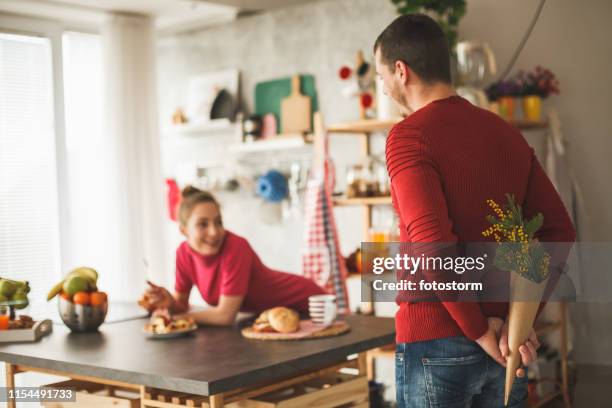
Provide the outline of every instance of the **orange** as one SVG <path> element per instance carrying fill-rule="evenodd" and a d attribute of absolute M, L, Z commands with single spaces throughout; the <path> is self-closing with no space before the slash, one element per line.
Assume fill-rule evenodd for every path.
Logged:
<path fill-rule="evenodd" d="M 360 275 L 362 272 L 362 256 L 361 249 L 357 249 L 356 254 L 356 265 L 357 271 Z"/>
<path fill-rule="evenodd" d="M 90 295 L 90 302 L 92 306 L 97 306 L 105 304 L 107 301 L 107 296 L 105 292 L 92 292 Z"/>
<path fill-rule="evenodd" d="M 61 295 L 61 297 L 70 302 L 72 302 L 72 297 L 67 293 L 62 291 L 60 295 Z"/>
<path fill-rule="evenodd" d="M 90 297 L 89 293 L 82 291 L 78 291 L 80 292 L 75 293 L 73 297 L 73 301 L 75 304 L 84 305 L 89 305 L 90 303 Z"/>

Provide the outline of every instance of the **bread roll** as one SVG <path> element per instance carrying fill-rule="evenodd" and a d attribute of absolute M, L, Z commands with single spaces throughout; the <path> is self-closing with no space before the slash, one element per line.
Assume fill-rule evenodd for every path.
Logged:
<path fill-rule="evenodd" d="M 281 333 L 290 333 L 295 332 L 299 330 L 300 323 L 299 314 L 295 311 L 291 309 L 284 307 L 276 307 L 269 310 L 267 315 L 269 323 L 274 330 Z"/>

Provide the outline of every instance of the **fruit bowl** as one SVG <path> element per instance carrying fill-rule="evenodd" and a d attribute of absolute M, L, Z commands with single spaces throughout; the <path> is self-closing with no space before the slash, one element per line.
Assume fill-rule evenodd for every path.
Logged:
<path fill-rule="evenodd" d="M 107 313 L 108 304 L 106 303 L 94 306 L 73 303 L 63 297 L 59 297 L 59 311 L 63 322 L 74 332 L 92 332 L 97 330 L 104 321 Z"/>

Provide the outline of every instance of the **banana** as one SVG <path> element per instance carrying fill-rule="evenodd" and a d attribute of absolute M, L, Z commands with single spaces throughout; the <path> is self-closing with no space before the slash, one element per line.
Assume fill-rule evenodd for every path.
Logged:
<path fill-rule="evenodd" d="M 97 283 L 98 275 L 97 271 L 92 268 L 86 267 L 80 267 L 73 269 L 70 273 L 70 275 L 74 274 L 85 278 L 91 280 L 94 284 Z"/>
<path fill-rule="evenodd" d="M 89 290 L 95 290 L 97 287 L 97 283 L 98 275 L 97 271 L 92 268 L 88 267 L 77 267 L 71 271 L 59 282 L 52 288 L 48 294 L 47 299 L 49 301 L 60 293 L 62 292 L 64 283 L 72 277 L 78 276 L 86 280 L 88 283 Z"/>
<path fill-rule="evenodd" d="M 61 292 L 62 290 L 65 279 L 58 283 L 52 288 L 48 294 L 47 299 L 47 301 L 49 301 Z"/>

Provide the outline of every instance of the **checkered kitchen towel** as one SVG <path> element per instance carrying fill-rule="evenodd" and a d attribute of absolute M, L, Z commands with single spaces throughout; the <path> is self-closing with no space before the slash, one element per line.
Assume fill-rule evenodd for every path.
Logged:
<path fill-rule="evenodd" d="M 323 152 L 322 168 L 313 168 L 310 180 L 308 180 L 305 199 L 305 241 L 302 256 L 304 276 L 314 281 L 330 293 L 335 294 L 339 313 L 348 314 L 348 300 L 346 286 L 347 269 L 340 252 L 338 238 L 333 210 L 332 194 L 334 186 L 334 168 L 328 154 L 328 145 L 327 136 L 325 133 Z"/>

